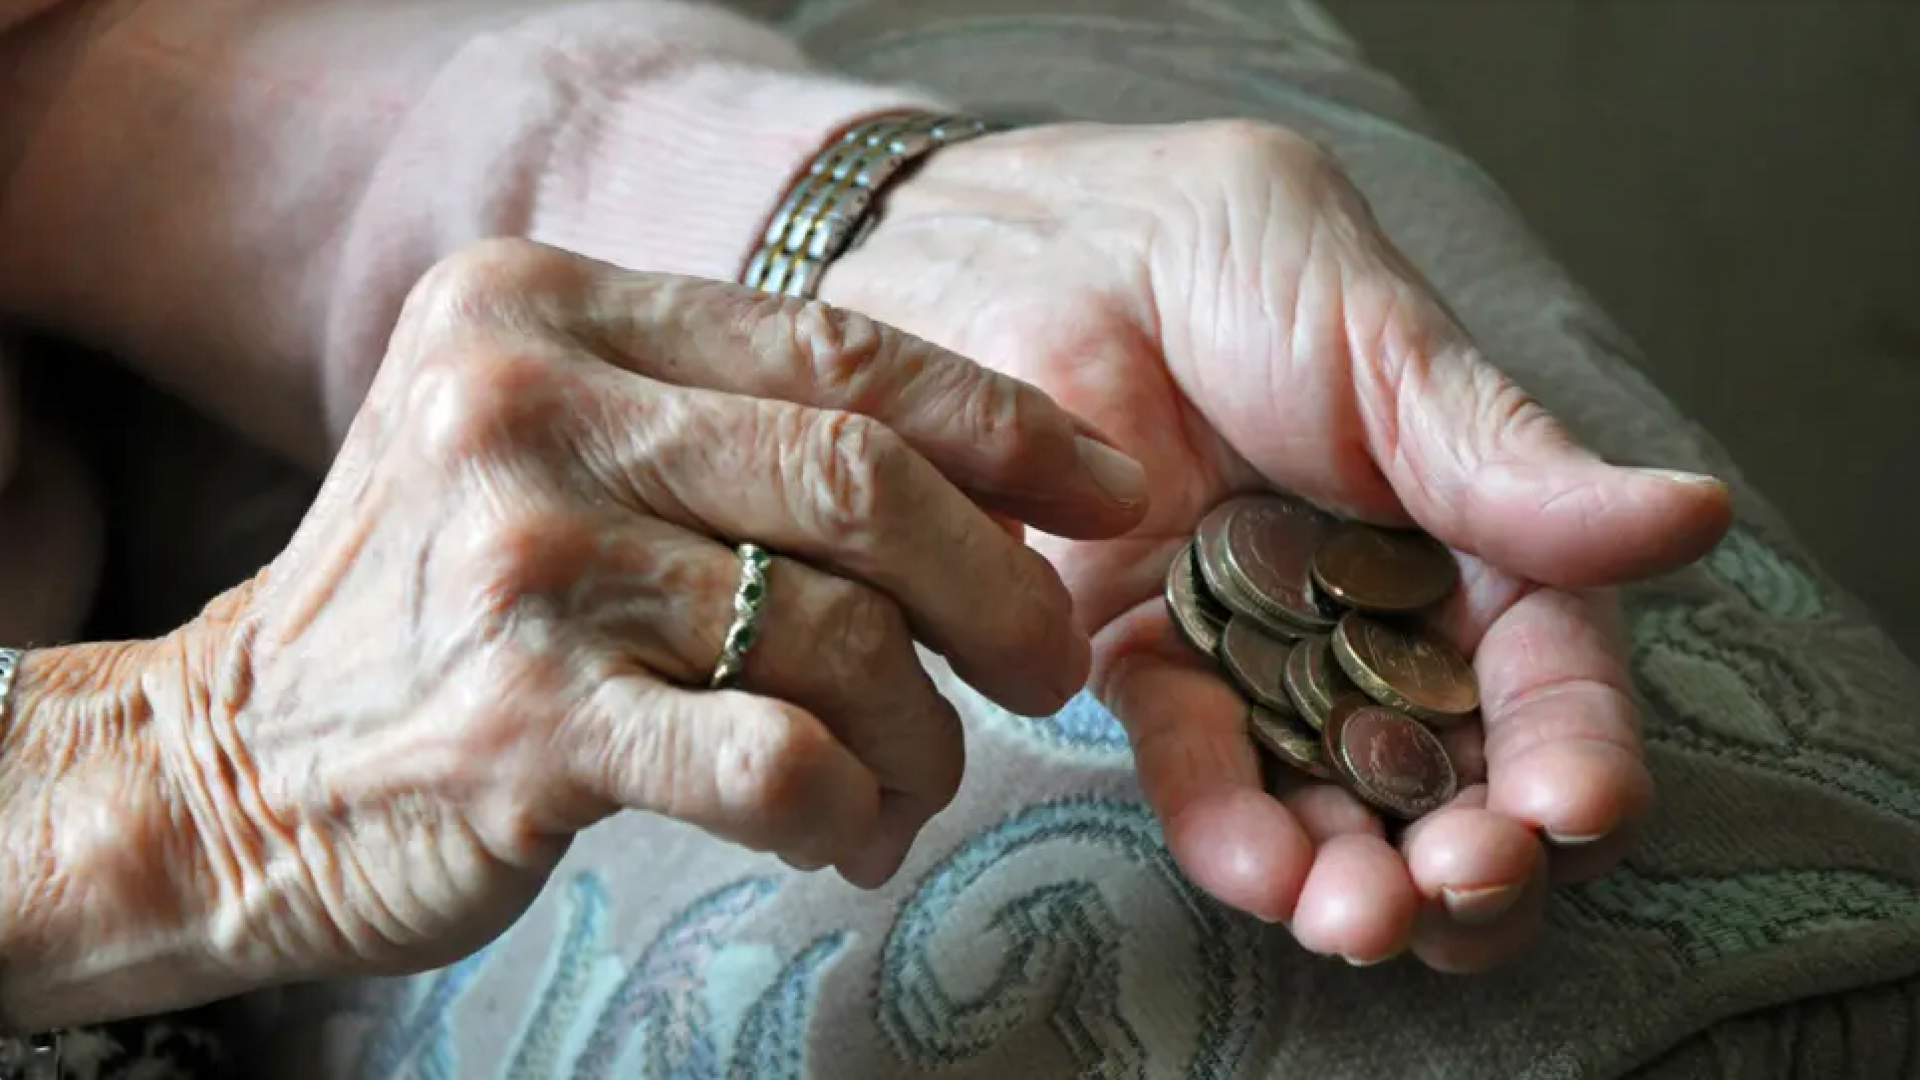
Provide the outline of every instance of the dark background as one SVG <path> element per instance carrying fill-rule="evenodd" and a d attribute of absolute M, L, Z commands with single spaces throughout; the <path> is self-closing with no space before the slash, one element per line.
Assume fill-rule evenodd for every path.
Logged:
<path fill-rule="evenodd" d="M 1382 67 L 1401 79 L 1510 193 L 1554 252 L 1644 347 L 1652 379 L 1727 446 L 1836 576 L 1880 613 L 1910 657 L 1920 657 L 1920 274 L 1920 0 L 1320 0 Z"/>

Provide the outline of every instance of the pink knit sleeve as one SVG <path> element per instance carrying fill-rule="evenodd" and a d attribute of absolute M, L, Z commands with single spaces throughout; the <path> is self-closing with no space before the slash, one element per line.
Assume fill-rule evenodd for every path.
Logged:
<path fill-rule="evenodd" d="M 811 70 L 796 49 L 772 29 L 706 5 L 655 0 L 69 0 L 29 19 L 48 0 L 0 0 L 0 59 L 0 314 L 77 335 L 129 357 L 210 407 L 310 460 L 344 429 L 377 362 L 406 291 L 428 266 L 466 242 L 487 236 L 528 236 L 626 266 L 731 278 L 788 181 L 831 133 L 877 110 L 935 103 L 913 90 L 869 87 Z"/>

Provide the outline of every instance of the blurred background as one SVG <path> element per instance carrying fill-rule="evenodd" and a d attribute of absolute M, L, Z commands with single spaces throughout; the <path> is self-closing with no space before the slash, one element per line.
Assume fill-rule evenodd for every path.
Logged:
<path fill-rule="evenodd" d="M 1401 79 L 1511 195 L 1555 253 L 1645 349 L 1651 378 L 1728 447 L 1837 577 L 1878 611 L 1911 657 L 1920 658 L 1920 330 L 1920 0 L 1321 0 L 1380 66 Z"/>

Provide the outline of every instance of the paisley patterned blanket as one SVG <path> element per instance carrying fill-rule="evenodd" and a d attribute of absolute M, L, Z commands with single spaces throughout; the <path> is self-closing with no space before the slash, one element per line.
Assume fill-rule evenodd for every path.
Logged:
<path fill-rule="evenodd" d="M 1495 187 L 1311 4 L 1270 0 L 813 0 L 774 11 L 825 61 L 874 78 L 922 82 L 979 107 L 1133 121 L 1240 115 L 1288 123 L 1340 154 L 1388 227 L 1498 361 L 1604 454 L 1712 471 L 1737 482 L 1742 522 L 1703 566 L 1629 595 L 1633 648 L 1662 803 L 1641 849 L 1623 871 L 1557 897 L 1548 941 L 1522 963 L 1490 977 L 1451 980 L 1402 963 L 1358 971 L 1303 955 L 1284 935 L 1209 903 L 1178 875 L 1132 782 L 1127 744 L 1114 720 L 1090 698 L 1041 723 L 1009 716 L 953 684 L 969 723 L 970 778 L 956 806 L 934 824 L 894 887 L 871 896 L 716 844 L 671 823 L 635 817 L 609 822 L 583 838 L 533 912 L 492 948 L 452 968 L 413 978 L 283 992 L 252 1004 L 277 1046 L 272 1076 L 467 1078 L 1106 1077 L 1822 1078 L 1920 1078 L 1920 672 L 1820 573 L 1727 457 L 1637 374 L 1631 347 L 1542 251 Z"/>

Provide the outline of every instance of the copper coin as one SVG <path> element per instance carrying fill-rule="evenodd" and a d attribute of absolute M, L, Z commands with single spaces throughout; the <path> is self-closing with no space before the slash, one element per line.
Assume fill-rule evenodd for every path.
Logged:
<path fill-rule="evenodd" d="M 1426 534 L 1402 530 L 1388 530 L 1352 523 L 1341 526 L 1315 553 L 1311 569 L 1313 582 L 1324 595 L 1347 607 L 1361 612 L 1388 615 L 1414 613 L 1438 603 L 1452 591 L 1458 580 L 1457 567 L 1450 552 Z"/>
<path fill-rule="evenodd" d="M 1194 571 L 1196 591 L 1200 609 L 1215 622 L 1223 627 L 1233 614 L 1210 590 L 1201 572 L 1197 541 L 1189 543 L 1184 550 L 1183 558 L 1190 564 Z"/>
<path fill-rule="evenodd" d="M 1219 656 L 1223 666 L 1236 685 L 1257 704 L 1278 713 L 1291 716 L 1296 710 L 1287 696 L 1284 684 L 1284 673 L 1292 647 L 1288 642 L 1269 636 L 1248 620 L 1237 617 L 1229 620 L 1221 637 Z"/>
<path fill-rule="evenodd" d="M 1342 694 L 1352 692 L 1355 688 L 1331 657 L 1330 640 L 1327 635 L 1316 635 L 1298 642 L 1289 657 L 1284 679 L 1289 696 L 1300 714 L 1315 730 L 1321 730 L 1333 700 Z"/>
<path fill-rule="evenodd" d="M 1165 587 L 1165 599 L 1172 622 L 1182 637 L 1193 647 L 1211 657 L 1217 656 L 1224 627 L 1203 605 L 1200 599 L 1195 563 L 1188 548 L 1184 550 L 1172 560 L 1168 570 Z"/>
<path fill-rule="evenodd" d="M 1416 820 L 1446 805 L 1458 792 L 1458 777 L 1454 765 L 1437 736 L 1418 720 L 1355 695 L 1346 695 L 1335 701 L 1323 733 L 1324 751 L 1334 770 L 1354 794 L 1371 806 L 1403 820 Z"/>
<path fill-rule="evenodd" d="M 1285 765 L 1320 779 L 1334 779 L 1334 774 L 1327 761 L 1326 750 L 1321 741 L 1292 721 L 1281 715 L 1254 705 L 1249 711 L 1248 722 L 1250 732 L 1257 745 Z"/>
<path fill-rule="evenodd" d="M 1224 525 L 1224 575 L 1248 595 L 1266 616 L 1313 633 L 1327 629 L 1333 624 L 1315 600 L 1310 572 L 1315 552 L 1338 525 L 1336 520 L 1301 500 L 1273 495 L 1238 504 Z"/>
<path fill-rule="evenodd" d="M 1390 626 L 1354 613 L 1343 617 L 1331 637 L 1331 651 L 1338 665 L 1357 687 L 1381 704 L 1436 724 L 1452 724 L 1465 718 L 1479 707 L 1477 680 L 1469 662 L 1448 642 L 1427 630 Z"/>
<path fill-rule="evenodd" d="M 1257 497 L 1244 496 L 1231 499 L 1216 506 L 1204 516 L 1196 529 L 1193 546 L 1205 587 L 1218 599 L 1230 589 L 1226 579 L 1226 526 L 1237 510 L 1250 503 L 1256 501 Z"/>
<path fill-rule="evenodd" d="M 1309 686 L 1306 672 L 1307 654 L 1314 639 L 1310 638 L 1297 643 L 1289 655 L 1286 668 L 1283 674 L 1283 682 L 1289 698 L 1295 706 L 1295 710 L 1308 725 L 1318 732 L 1323 728 L 1328 704 L 1318 699 Z"/>
<path fill-rule="evenodd" d="M 1305 632 L 1303 628 L 1274 613 L 1269 604 L 1263 604 L 1228 570 L 1227 525 L 1240 510 L 1263 500 L 1261 496 L 1242 496 L 1218 505 L 1204 517 L 1197 529 L 1193 544 L 1200 570 L 1200 581 L 1211 597 L 1232 614 L 1256 623 L 1271 636 L 1291 640 Z"/>

